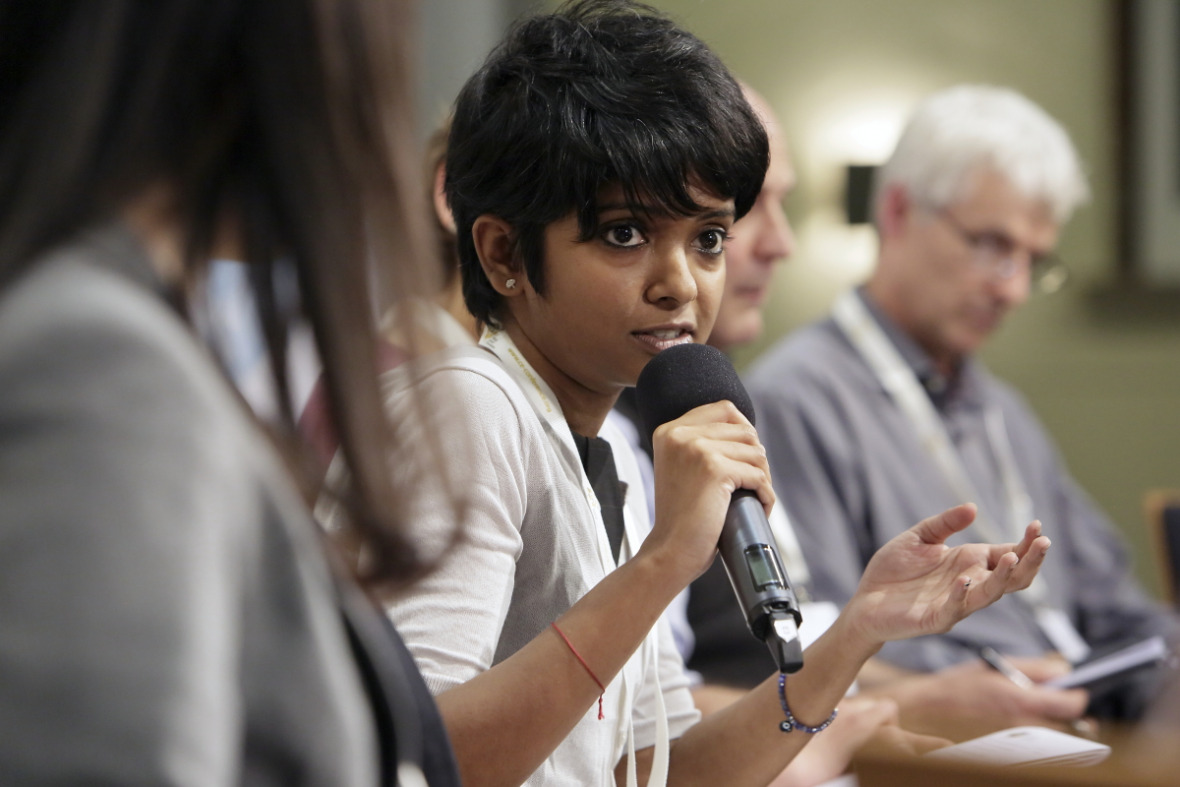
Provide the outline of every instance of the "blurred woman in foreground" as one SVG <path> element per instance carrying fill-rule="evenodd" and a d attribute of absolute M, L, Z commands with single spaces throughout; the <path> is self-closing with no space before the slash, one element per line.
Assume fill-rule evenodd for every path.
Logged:
<path fill-rule="evenodd" d="M 389 469 L 394 453 L 375 382 L 373 310 L 383 308 L 367 260 L 397 261 L 382 271 L 399 295 L 416 292 L 418 270 L 434 271 L 421 223 L 409 209 L 419 186 L 404 92 L 404 4 L 338 0 L 156 0 L 145 2 L 2 0 L 0 9 L 0 419 L 0 783 L 365 785 L 411 781 L 423 769 L 431 785 L 456 782 L 450 751 L 433 704 L 392 628 L 327 555 L 290 469 L 303 461 L 288 440 L 285 460 L 250 417 L 192 331 L 205 263 L 214 255 L 247 261 L 283 402 L 285 327 L 299 309 L 314 328 L 351 483 L 341 494 L 351 539 L 365 557 L 360 578 L 374 588 L 402 585 L 425 569 L 404 528 L 405 497 Z"/>

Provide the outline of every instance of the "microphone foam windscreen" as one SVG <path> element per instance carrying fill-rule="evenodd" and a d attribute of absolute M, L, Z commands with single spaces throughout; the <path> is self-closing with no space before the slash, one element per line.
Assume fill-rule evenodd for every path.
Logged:
<path fill-rule="evenodd" d="M 755 420 L 752 402 L 729 358 L 721 351 L 709 345 L 693 343 L 674 346 L 660 352 L 650 360 L 641 373 L 636 383 L 636 404 L 642 424 L 649 438 L 659 425 L 674 420 L 695 407 L 723 400 L 730 400 L 752 424 Z"/>

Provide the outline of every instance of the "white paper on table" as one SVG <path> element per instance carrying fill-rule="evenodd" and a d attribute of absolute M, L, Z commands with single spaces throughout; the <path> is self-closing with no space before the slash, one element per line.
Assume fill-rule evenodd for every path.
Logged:
<path fill-rule="evenodd" d="M 1111 750 L 1107 745 L 1044 727 L 1025 726 L 1007 729 L 927 753 L 924 757 L 954 761 L 975 762 L 1001 766 L 1093 765 L 1107 758 Z"/>

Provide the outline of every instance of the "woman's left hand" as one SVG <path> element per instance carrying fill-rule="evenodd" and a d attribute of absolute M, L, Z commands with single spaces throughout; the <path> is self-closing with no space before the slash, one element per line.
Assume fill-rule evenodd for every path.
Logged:
<path fill-rule="evenodd" d="M 870 560 L 856 592 L 844 611 L 865 641 L 875 643 L 945 632 L 965 616 L 994 602 L 1004 594 L 1026 588 L 1033 581 L 1051 544 L 1042 534 L 1039 521 L 1029 524 L 1020 543 L 995 545 L 975 543 L 949 548 L 944 541 L 974 522 L 976 506 L 966 503 L 927 519 L 887 542 Z"/>

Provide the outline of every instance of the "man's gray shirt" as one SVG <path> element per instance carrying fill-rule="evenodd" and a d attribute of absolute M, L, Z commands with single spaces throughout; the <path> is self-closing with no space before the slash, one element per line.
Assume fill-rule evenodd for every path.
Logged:
<path fill-rule="evenodd" d="M 915 436 L 912 424 L 832 318 L 828 318 L 783 340 L 758 360 L 746 379 L 756 408 L 758 432 L 767 450 L 777 494 L 789 513 L 811 571 L 813 595 L 842 604 L 852 596 L 868 559 L 885 542 L 922 519 L 960 503 L 940 469 Z M 1064 612 L 1091 647 L 1172 628 L 1166 612 L 1148 598 L 1133 579 L 1125 550 L 1105 517 L 1067 473 L 1049 437 L 1020 395 L 986 371 L 980 361 L 968 359 L 956 380 L 948 382 L 937 374 L 930 358 L 862 295 L 870 312 L 925 387 L 980 497 L 973 502 L 994 521 L 1007 522 L 1007 500 L 984 420 L 985 407 L 999 408 L 1021 480 L 1053 545 L 1041 573 L 1046 585 L 1045 601 Z M 1012 655 L 1039 655 L 1053 648 L 1037 623 L 1026 594 L 1014 594 L 963 620 L 950 633 L 887 644 L 880 657 L 906 668 L 929 672 L 976 656 L 976 647 L 986 644 Z M 974 525 L 949 543 L 991 540 Z"/>

